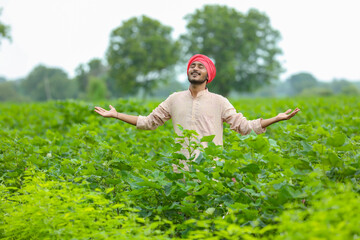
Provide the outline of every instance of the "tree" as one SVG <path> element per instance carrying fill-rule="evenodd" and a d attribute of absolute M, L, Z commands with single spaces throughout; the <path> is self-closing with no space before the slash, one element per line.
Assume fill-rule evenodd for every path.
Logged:
<path fill-rule="evenodd" d="M 145 16 L 136 18 L 132 18 L 125 22 L 119 27 L 112 31 L 110 41 L 110 45 L 107 51 L 107 61 L 109 65 L 109 84 L 114 96 L 127 95 L 136 94 L 141 88 L 145 94 L 149 94 L 161 82 L 167 81 L 172 72 L 172 68 L 179 59 L 179 43 L 173 40 L 171 36 L 172 28 L 163 25 L 158 21 Z"/>
<path fill-rule="evenodd" d="M 0 46 L 1 44 L 1 40 L 2 38 L 6 39 L 11 40 L 10 33 L 10 27 L 6 25 L 1 22 L 0 23 Z M 2 11 L 1 7 L 0 10 L 0 16 L 2 12 Z"/>
<path fill-rule="evenodd" d="M 280 64 L 276 58 L 281 52 L 276 43 L 280 40 L 280 34 L 270 26 L 269 18 L 264 14 L 254 9 L 249 10 L 247 14 L 241 13 L 232 8 L 226 6 L 212 5 L 207 5 L 202 8 L 197 10 L 192 14 L 186 16 L 188 33 L 181 37 L 184 43 L 186 49 L 186 53 L 190 55 L 197 53 L 201 53 L 207 55 L 215 61 L 217 71 L 216 80 L 211 83 L 212 90 L 225 96 L 229 94 L 232 89 L 240 92 L 251 91 L 256 89 L 277 79 L 282 70 Z"/>
<path fill-rule="evenodd" d="M 349 95 L 357 95 L 359 94 L 359 90 L 356 86 L 356 85 L 347 80 L 343 79 L 333 79 L 333 80 L 330 84 L 331 87 L 334 92 L 334 93 L 338 94 Z"/>
<path fill-rule="evenodd" d="M 293 94 L 300 94 L 303 90 L 307 89 L 312 88 L 318 85 L 318 82 L 316 78 L 312 75 L 310 73 L 302 72 L 303 73 L 298 73 L 291 76 L 286 80 L 289 83 L 292 95 Z"/>
<path fill-rule="evenodd" d="M 15 81 L 3 81 L 5 82 L 0 81 L 0 101 L 10 101 L 15 102 L 24 100 L 24 99 L 19 93 L 17 90 L 17 86 L 15 86 L 19 83 Z"/>
<path fill-rule="evenodd" d="M 104 80 L 104 82 L 107 74 L 107 67 L 102 63 L 101 59 L 96 58 L 92 58 L 86 65 L 82 64 L 79 65 L 76 69 L 76 74 L 75 79 L 78 85 L 79 93 L 84 94 L 88 89 L 88 85 L 91 77 L 100 78 Z"/>
<path fill-rule="evenodd" d="M 353 84 L 349 84 L 351 85 L 347 85 L 342 88 L 340 94 L 342 94 L 348 96 L 356 96 L 360 95 L 360 90 Z"/>
<path fill-rule="evenodd" d="M 76 68 L 75 73 L 76 71 L 75 81 L 77 82 L 79 93 L 82 94 L 86 92 L 89 80 L 88 72 L 85 70 L 86 66 L 83 64 L 81 64 Z"/>
<path fill-rule="evenodd" d="M 76 90 L 76 85 L 74 81 L 70 81 L 66 73 L 62 69 L 56 68 L 49 68 L 42 65 L 39 65 L 32 70 L 30 74 L 26 77 L 22 84 L 24 91 L 32 100 L 39 101 L 43 101 L 55 99 L 62 99 L 71 98 L 75 96 Z"/>
<path fill-rule="evenodd" d="M 90 77 L 90 78 L 86 95 L 86 99 L 89 100 L 97 101 L 106 99 L 108 96 L 108 92 L 107 87 L 105 81 L 102 80 L 104 79 L 94 77 Z"/>
<path fill-rule="evenodd" d="M 107 70 L 106 66 L 104 66 L 101 60 L 97 58 L 94 58 L 88 62 L 89 71 L 89 75 L 93 77 L 102 78 L 107 74 Z"/>

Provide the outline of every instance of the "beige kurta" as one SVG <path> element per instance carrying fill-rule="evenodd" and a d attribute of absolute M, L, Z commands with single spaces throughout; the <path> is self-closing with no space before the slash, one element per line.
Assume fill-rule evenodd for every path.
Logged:
<path fill-rule="evenodd" d="M 247 120 L 242 113 L 237 113 L 236 110 L 226 98 L 220 95 L 211 93 L 206 89 L 196 94 L 198 95 L 194 98 L 189 90 L 174 93 L 171 95 L 147 116 L 139 116 L 136 127 L 139 129 L 150 130 L 154 130 L 159 126 L 163 125 L 165 121 L 172 119 L 173 126 L 175 131 L 178 135 L 182 134 L 180 129 L 178 127 L 179 124 L 185 129 L 194 130 L 199 134 L 198 139 L 200 139 L 205 136 L 215 135 L 213 142 L 217 145 L 223 145 L 223 121 L 229 124 L 231 129 L 243 135 L 249 134 L 252 130 L 257 134 L 265 133 L 266 129 L 261 127 L 261 118 L 256 120 Z M 181 152 L 188 158 L 189 158 L 185 145 Z M 180 160 L 180 163 L 184 164 L 184 170 L 188 170 L 188 166 L 186 165 L 186 161 Z M 176 165 L 173 165 L 175 172 L 179 172 Z M 197 156 L 200 152 L 195 150 L 194 154 Z M 206 146 L 207 143 L 201 143 Z"/>
<path fill-rule="evenodd" d="M 252 130 L 257 134 L 264 133 L 266 129 L 261 127 L 260 123 L 261 119 L 253 120 L 247 120 L 242 113 L 237 113 L 236 110 L 226 98 L 220 95 L 212 93 L 206 89 L 196 94 L 198 95 L 194 98 L 189 90 L 174 93 L 171 95 L 147 116 L 139 116 L 136 127 L 139 129 L 151 130 L 155 129 L 171 118 L 175 132 L 179 135 L 181 135 L 181 131 L 178 127 L 180 124 L 184 129 L 195 130 L 199 135 L 199 140 L 204 136 L 215 135 L 213 142 L 217 145 L 223 145 L 223 121 L 229 124 L 231 129 L 243 135 L 249 134 Z"/>

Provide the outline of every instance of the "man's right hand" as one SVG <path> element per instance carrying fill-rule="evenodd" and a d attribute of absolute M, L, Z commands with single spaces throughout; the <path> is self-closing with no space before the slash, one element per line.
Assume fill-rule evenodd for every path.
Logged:
<path fill-rule="evenodd" d="M 118 113 L 117 112 L 115 108 L 111 105 L 109 105 L 110 109 L 109 111 L 106 110 L 100 107 L 95 107 L 95 110 L 93 110 L 102 116 L 105 117 L 112 117 L 116 118 Z"/>

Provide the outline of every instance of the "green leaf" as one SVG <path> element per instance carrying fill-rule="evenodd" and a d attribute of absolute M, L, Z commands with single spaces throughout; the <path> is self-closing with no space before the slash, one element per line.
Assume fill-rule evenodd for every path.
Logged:
<path fill-rule="evenodd" d="M 297 132 L 295 132 L 291 135 L 296 139 L 306 140 L 307 139 L 304 135 Z"/>
<path fill-rule="evenodd" d="M 216 135 L 209 135 L 211 136 L 206 136 L 202 137 L 200 141 L 203 142 L 212 142 L 215 136 Z"/>
<path fill-rule="evenodd" d="M 183 154 L 177 153 L 172 153 L 172 157 L 175 159 L 183 160 L 187 160 L 187 159 Z"/>
<path fill-rule="evenodd" d="M 176 125 L 178 126 L 179 130 L 184 131 L 184 129 L 180 124 Z"/>
<path fill-rule="evenodd" d="M 340 132 L 338 132 L 334 134 L 328 138 L 327 143 L 329 145 L 335 147 L 339 147 L 345 144 L 346 139 L 346 135 Z"/>
<path fill-rule="evenodd" d="M 114 191 L 114 187 L 110 188 L 107 188 L 105 191 L 106 195 L 107 194 L 111 192 Z"/>
<path fill-rule="evenodd" d="M 334 167 L 337 166 L 341 166 L 342 164 L 342 163 L 341 159 L 337 156 L 337 154 L 331 151 L 329 151 L 326 158 L 324 158 L 324 163 Z"/>
<path fill-rule="evenodd" d="M 140 186 L 145 186 L 157 189 L 161 189 L 162 187 L 162 186 L 156 183 L 148 181 L 143 181 L 145 182 L 138 182 L 137 185 Z"/>
<path fill-rule="evenodd" d="M 177 173 L 174 172 L 170 173 L 165 173 L 165 175 L 168 179 L 172 180 L 176 180 L 184 178 L 184 174 L 182 173 Z"/>
<path fill-rule="evenodd" d="M 258 165 L 253 163 L 251 163 L 240 169 L 240 171 L 245 172 L 249 172 L 255 174 L 257 174 L 261 172 L 261 171 Z"/>
<path fill-rule="evenodd" d="M 158 160 L 157 162 L 156 160 L 156 164 L 159 166 L 162 166 L 166 163 L 162 160 Z"/>
<path fill-rule="evenodd" d="M 309 152 L 312 151 L 312 146 L 310 144 L 305 141 L 300 141 L 300 143 L 302 146 L 305 152 Z"/>
<path fill-rule="evenodd" d="M 194 193 L 194 195 L 203 195 L 207 194 L 209 190 L 208 187 L 204 186 L 200 191 Z"/>
<path fill-rule="evenodd" d="M 261 136 L 258 136 L 252 139 L 247 139 L 246 141 L 248 145 L 256 151 L 259 152 L 264 152 L 268 150 L 269 148 L 269 142 L 265 138 Z"/>
<path fill-rule="evenodd" d="M 212 215 L 214 213 L 215 209 L 216 208 L 208 208 L 205 212 L 210 215 Z"/>
<path fill-rule="evenodd" d="M 126 205 L 122 203 L 120 204 L 115 204 L 110 207 L 113 209 L 120 208 L 124 208 L 125 206 Z"/>

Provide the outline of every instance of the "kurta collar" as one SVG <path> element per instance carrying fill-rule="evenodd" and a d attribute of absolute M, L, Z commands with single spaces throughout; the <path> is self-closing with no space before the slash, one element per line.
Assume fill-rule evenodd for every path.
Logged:
<path fill-rule="evenodd" d="M 199 92 L 198 93 L 196 97 L 197 98 L 202 96 L 203 95 L 207 94 L 209 92 L 207 87 L 206 89 L 205 87 L 205 89 Z M 188 92 L 191 97 L 192 97 L 192 95 L 190 89 L 188 89 Z"/>

